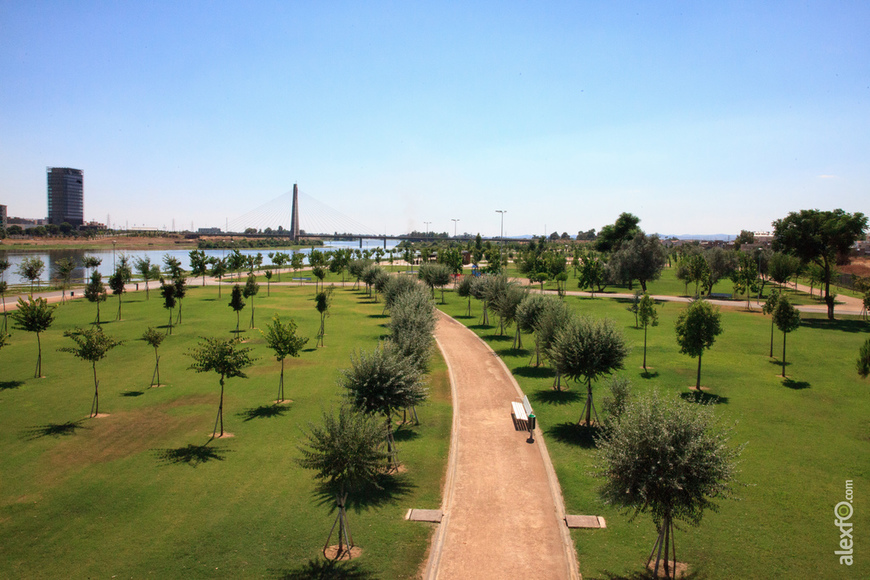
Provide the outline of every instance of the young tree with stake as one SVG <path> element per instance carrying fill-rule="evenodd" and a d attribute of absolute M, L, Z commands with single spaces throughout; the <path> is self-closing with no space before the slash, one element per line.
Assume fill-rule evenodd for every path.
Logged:
<path fill-rule="evenodd" d="M 254 275 L 250 274 L 247 279 L 243 292 L 244 297 L 250 300 L 251 308 L 251 315 L 250 328 L 254 329 L 254 316 L 255 312 L 254 305 L 254 298 L 259 291 L 259 286 Z"/>
<path fill-rule="evenodd" d="M 155 369 L 152 376 L 150 387 L 160 386 L 159 363 L 160 357 L 158 353 L 158 349 L 166 335 L 151 327 L 149 327 L 142 335 L 141 339 L 154 348 L 155 358 Z"/>
<path fill-rule="evenodd" d="M 237 321 L 236 336 L 240 332 L 239 328 L 240 324 L 240 311 L 244 308 L 245 304 L 241 287 L 237 283 L 233 287 L 231 295 L 231 300 L 228 305 L 234 310 L 237 315 Z"/>
<path fill-rule="evenodd" d="M 100 303 L 107 299 L 107 293 L 102 281 L 102 278 L 100 272 L 95 270 L 91 276 L 91 280 L 85 288 L 84 294 L 86 299 L 92 303 L 96 303 L 97 309 L 96 321 L 95 322 L 98 326 L 100 323 Z"/>
<path fill-rule="evenodd" d="M 643 327 L 644 331 L 644 341 L 643 370 L 647 370 L 646 362 L 647 360 L 647 336 L 648 326 L 658 326 L 658 318 L 654 300 L 645 292 L 638 305 L 638 316 L 640 323 Z"/>
<path fill-rule="evenodd" d="M 173 321 L 172 323 L 173 310 L 176 304 L 175 287 L 171 281 L 167 283 L 161 280 L 161 294 L 164 300 L 164 308 L 169 311 L 168 330 L 168 335 L 172 334 Z"/>
<path fill-rule="evenodd" d="M 329 311 L 332 300 L 333 287 L 331 287 L 318 293 L 315 297 L 315 305 L 316 309 L 320 315 L 320 326 L 317 337 L 320 342 L 320 347 L 324 346 L 325 326 L 325 320 L 329 315 Z"/>
<path fill-rule="evenodd" d="M 244 369 L 252 365 L 256 359 L 250 355 L 251 348 L 239 347 L 237 338 L 226 340 L 214 338 L 201 337 L 199 346 L 187 353 L 193 358 L 194 362 L 189 368 L 198 372 L 216 372 L 220 377 L 221 394 L 218 412 L 212 437 L 217 437 L 218 423 L 220 427 L 220 437 L 224 437 L 223 412 L 223 404 L 225 379 L 234 377 L 247 378 Z"/>
<path fill-rule="evenodd" d="M 778 301 L 772 316 L 772 320 L 783 333 L 782 377 L 785 378 L 786 354 L 786 340 L 787 334 L 797 329 L 800 325 L 800 313 L 790 302 L 786 296 L 781 296 Z"/>
<path fill-rule="evenodd" d="M 336 498 L 337 516 L 324 546 L 324 554 L 329 546 L 334 530 L 338 525 L 338 544 L 334 558 L 341 559 L 355 546 L 348 526 L 345 506 L 349 494 L 362 491 L 367 486 L 379 487 L 378 479 L 383 470 L 383 462 L 387 455 L 383 450 L 384 428 L 380 421 L 355 410 L 348 405 L 343 405 L 336 414 L 323 412 L 323 426 L 309 425 L 305 445 L 300 447 L 302 457 L 297 460 L 301 467 L 315 471 L 315 477 L 325 483 Z"/>
<path fill-rule="evenodd" d="M 281 321 L 280 316 L 276 314 L 273 318 L 272 323 L 267 326 L 267 331 L 262 333 L 268 346 L 274 351 L 276 358 L 281 364 L 277 403 L 284 403 L 284 361 L 287 356 L 298 357 L 302 348 L 308 342 L 308 338 L 297 336 L 297 324 L 291 319 L 285 324 Z"/>
<path fill-rule="evenodd" d="M 585 426 L 590 426 L 593 412 L 597 416 L 593 402 L 592 381 L 623 368 L 624 359 L 631 352 L 623 335 L 611 320 L 603 320 L 584 317 L 575 317 L 568 320 L 557 332 L 550 350 L 550 357 L 559 373 L 573 380 L 583 379 L 587 387 L 587 399 L 579 423 L 585 413 Z"/>
<path fill-rule="evenodd" d="M 71 353 L 78 358 L 92 364 L 94 383 L 95 388 L 90 417 L 93 418 L 99 416 L 99 384 L 96 371 L 96 363 L 103 359 L 110 350 L 124 342 L 104 334 L 101 327 L 97 326 L 86 329 L 77 328 L 72 331 L 66 331 L 63 335 L 71 338 L 75 343 L 75 347 L 64 347 L 57 350 Z"/>
<path fill-rule="evenodd" d="M 696 390 L 700 391 L 701 361 L 704 350 L 709 349 L 715 341 L 716 337 L 723 332 L 721 324 L 721 315 L 719 311 L 704 300 L 695 300 L 684 311 L 679 314 L 675 327 L 677 338 L 681 353 L 698 358 Z"/>
<path fill-rule="evenodd" d="M 763 315 L 772 315 L 776 308 L 777 303 L 780 297 L 780 291 L 774 288 L 771 292 L 762 308 Z M 770 339 L 769 357 L 772 358 L 773 354 L 773 349 L 774 329 L 775 323 L 773 318 L 771 318 Z"/>
<path fill-rule="evenodd" d="M 724 428 L 718 425 L 711 406 L 687 403 L 675 397 L 664 398 L 654 391 L 652 395 L 630 400 L 619 417 L 598 442 L 597 459 L 599 474 L 605 481 L 599 491 L 605 502 L 630 512 L 632 520 L 642 513 L 650 513 L 659 534 L 646 563 L 653 568 L 653 577 L 659 577 L 659 569 L 664 568 L 665 577 L 676 578 L 675 521 L 683 521 L 698 526 L 706 509 L 717 509 L 715 500 L 730 497 L 737 473 L 737 460 L 743 448 L 730 445 L 731 428 Z"/>
<path fill-rule="evenodd" d="M 23 299 L 19 297 L 17 309 L 12 315 L 13 321 L 17 329 L 35 333 L 37 337 L 38 349 L 38 356 L 34 378 L 40 378 L 42 375 L 42 363 L 40 334 L 48 329 L 53 322 L 55 306 L 49 306 L 46 298 L 40 298 L 34 299 L 30 296 L 27 303 Z"/>

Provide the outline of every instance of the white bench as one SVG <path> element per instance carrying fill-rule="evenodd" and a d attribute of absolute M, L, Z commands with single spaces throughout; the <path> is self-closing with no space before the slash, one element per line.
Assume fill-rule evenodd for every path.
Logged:
<path fill-rule="evenodd" d="M 515 426 L 516 430 L 528 430 L 531 434 L 534 428 L 534 426 L 529 418 L 534 419 L 534 414 L 527 396 L 524 396 L 521 402 L 511 401 L 512 411 L 515 421 Z"/>

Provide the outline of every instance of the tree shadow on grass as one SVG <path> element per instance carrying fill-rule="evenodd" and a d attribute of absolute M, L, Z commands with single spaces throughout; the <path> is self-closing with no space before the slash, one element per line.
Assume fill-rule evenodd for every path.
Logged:
<path fill-rule="evenodd" d="M 74 435 L 77 429 L 89 429 L 82 425 L 84 419 L 76 421 L 71 421 L 63 423 L 52 423 L 36 426 L 22 431 L 21 438 L 28 440 L 34 440 L 48 436 L 55 437 Z"/>
<path fill-rule="evenodd" d="M 416 487 L 404 473 L 383 473 L 378 476 L 375 483 L 367 485 L 348 495 L 346 507 L 358 513 L 365 509 L 381 507 L 388 504 L 394 503 L 399 499 L 407 495 Z M 327 481 L 317 486 L 314 492 L 320 506 L 330 506 L 332 512 L 336 508 L 336 487 Z"/>
<path fill-rule="evenodd" d="M 551 427 L 546 430 L 547 435 L 563 443 L 574 445 L 587 449 L 595 448 L 597 445 L 597 440 L 602 432 L 600 428 L 593 426 L 588 427 L 574 423 L 565 422 Z"/>
<path fill-rule="evenodd" d="M 121 393 L 121 396 L 126 397 L 136 397 L 144 395 L 144 391 L 137 391 L 131 390 L 129 391 L 125 391 Z"/>
<path fill-rule="evenodd" d="M 379 319 L 383 319 L 390 318 L 390 315 L 386 314 L 371 314 L 367 317 L 370 318 Z"/>
<path fill-rule="evenodd" d="M 645 370 L 640 374 L 641 378 L 646 379 L 650 379 L 658 377 L 659 375 L 658 371 L 656 371 L 650 372 L 649 370 Z"/>
<path fill-rule="evenodd" d="M 843 332 L 858 333 L 870 333 L 870 324 L 860 319 L 841 319 L 829 320 L 825 318 L 803 318 L 801 321 L 801 326 L 816 329 L 823 329 L 838 330 Z"/>
<path fill-rule="evenodd" d="M 399 442 L 410 441 L 418 439 L 420 436 L 417 432 L 409 429 L 403 429 L 399 428 L 401 429 L 394 430 L 393 435 L 395 441 Z"/>
<path fill-rule="evenodd" d="M 567 405 L 579 401 L 582 397 L 582 393 L 576 390 L 570 391 L 565 390 L 559 391 L 548 389 L 535 391 L 529 399 L 537 403 L 556 405 Z"/>
<path fill-rule="evenodd" d="M 358 562 L 346 561 L 332 561 L 317 559 L 311 560 L 295 569 L 278 572 L 278 579 L 283 580 L 365 580 L 377 578 L 374 574 L 363 568 Z"/>
<path fill-rule="evenodd" d="M 593 580 L 656 580 L 656 577 L 651 570 L 645 569 L 625 574 L 615 574 L 605 570 L 602 576 L 590 579 Z M 703 577 L 698 572 L 690 571 L 678 576 L 684 580 L 701 580 Z M 662 565 L 660 565 L 660 574 L 662 574 Z"/>
<path fill-rule="evenodd" d="M 0 381 L 0 391 L 8 390 L 12 389 L 16 389 L 21 386 L 24 385 L 24 381 L 11 380 L 13 381 Z"/>
<path fill-rule="evenodd" d="M 729 398 L 702 391 L 692 390 L 693 391 L 680 393 L 680 396 L 684 401 L 705 404 L 725 404 L 729 403 Z"/>
<path fill-rule="evenodd" d="M 786 377 L 782 382 L 783 386 L 795 390 L 799 390 L 811 388 L 811 384 L 806 381 L 796 381 L 790 378 Z"/>
<path fill-rule="evenodd" d="M 223 461 L 228 450 L 210 446 L 207 443 L 203 445 L 196 445 L 188 444 L 187 446 L 171 449 L 158 449 L 154 450 L 157 457 L 163 464 L 187 464 L 194 468 L 201 464 L 214 460 L 219 461 Z"/>
<path fill-rule="evenodd" d="M 552 369 L 542 366 L 539 367 L 523 366 L 512 369 L 512 373 L 518 376 L 530 378 L 553 378 L 555 375 Z"/>
<path fill-rule="evenodd" d="M 289 408 L 283 405 L 277 404 L 269 404 L 254 408 L 250 408 L 238 413 L 238 416 L 243 417 L 245 422 L 260 418 L 265 418 L 280 417 L 287 413 Z"/>

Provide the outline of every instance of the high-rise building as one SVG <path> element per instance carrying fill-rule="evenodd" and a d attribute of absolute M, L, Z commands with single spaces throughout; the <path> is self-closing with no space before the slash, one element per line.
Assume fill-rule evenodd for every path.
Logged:
<path fill-rule="evenodd" d="M 48 219 L 48 223 L 59 225 L 65 222 L 73 226 L 80 226 L 84 223 L 83 214 L 83 171 L 78 169 L 47 167 Z"/>

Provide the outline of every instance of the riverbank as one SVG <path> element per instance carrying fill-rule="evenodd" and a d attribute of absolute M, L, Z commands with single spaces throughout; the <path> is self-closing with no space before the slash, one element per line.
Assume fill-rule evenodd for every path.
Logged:
<path fill-rule="evenodd" d="M 119 250 L 136 250 L 186 248 L 193 249 L 197 247 L 198 239 L 187 239 L 181 235 L 153 236 L 137 236 L 120 235 L 116 236 L 106 236 L 88 239 L 76 238 L 40 238 L 10 239 L 0 240 L 0 250 L 21 250 L 36 249 L 41 250 L 64 249 L 98 250 L 103 249 L 112 249 L 113 245 Z"/>

